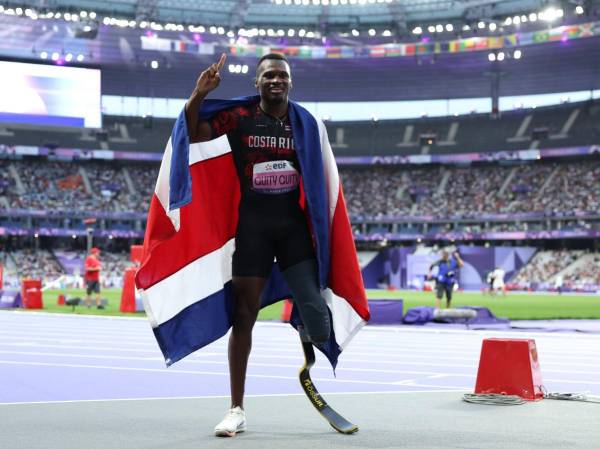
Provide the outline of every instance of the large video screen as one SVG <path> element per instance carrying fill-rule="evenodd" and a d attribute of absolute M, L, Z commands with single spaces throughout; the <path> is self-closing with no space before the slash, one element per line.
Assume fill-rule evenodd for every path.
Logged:
<path fill-rule="evenodd" d="M 0 61 L 0 122 L 56 126 L 97 128 L 101 127 L 101 81 L 100 70 L 94 69 Z"/>

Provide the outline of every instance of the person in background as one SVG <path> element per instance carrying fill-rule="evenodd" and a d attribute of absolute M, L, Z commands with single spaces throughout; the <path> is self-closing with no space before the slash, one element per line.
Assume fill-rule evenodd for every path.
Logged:
<path fill-rule="evenodd" d="M 506 289 L 504 281 L 505 271 L 501 267 L 497 267 L 494 271 L 493 280 L 493 288 L 492 290 L 494 295 L 501 292 L 503 296 L 506 296 Z"/>
<path fill-rule="evenodd" d="M 430 265 L 429 270 L 429 276 L 430 278 L 434 267 L 438 268 L 437 274 L 435 278 L 436 282 L 436 299 L 435 308 L 438 309 L 441 307 L 441 301 L 445 293 L 446 296 L 446 308 L 450 308 L 454 287 L 457 281 L 457 270 L 464 265 L 464 264 L 458 252 L 454 252 L 451 258 L 448 251 L 443 250 L 441 259 Z"/>
<path fill-rule="evenodd" d="M 91 306 L 91 296 L 92 292 L 95 293 L 96 299 L 96 305 L 97 309 L 104 309 L 104 307 L 101 303 L 100 292 L 100 278 L 101 264 L 99 258 L 100 250 L 94 246 L 90 251 L 90 254 L 86 257 L 84 265 L 85 271 L 84 277 L 86 286 L 86 305 L 89 309 Z"/>
<path fill-rule="evenodd" d="M 563 285 L 563 276 L 559 274 L 559 275 L 556 276 L 555 281 L 555 288 L 559 295 L 563 294 L 562 293 Z"/>

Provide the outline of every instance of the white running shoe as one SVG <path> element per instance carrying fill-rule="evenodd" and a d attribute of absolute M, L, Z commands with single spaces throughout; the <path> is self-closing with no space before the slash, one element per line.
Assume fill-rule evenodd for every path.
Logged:
<path fill-rule="evenodd" d="M 246 422 L 245 411 L 238 406 L 236 406 L 228 411 L 228 412 L 222 421 L 214 428 L 215 436 L 224 437 L 233 437 L 237 433 L 244 432 L 246 429 Z"/>

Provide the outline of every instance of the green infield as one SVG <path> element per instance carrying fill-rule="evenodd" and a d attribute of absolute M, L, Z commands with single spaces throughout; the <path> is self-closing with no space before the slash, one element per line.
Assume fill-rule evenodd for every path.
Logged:
<path fill-rule="evenodd" d="M 488 307 L 495 315 L 512 319 L 589 319 L 600 318 L 600 295 L 557 295 L 543 294 L 509 293 L 505 296 L 491 297 L 478 292 L 457 292 L 453 300 L 453 307 L 462 306 L 479 306 Z M 44 311 L 83 314 L 138 316 L 143 316 L 143 312 L 132 314 L 119 312 L 121 289 L 104 289 L 101 296 L 108 299 L 108 307 L 104 310 L 96 310 L 95 305 L 89 309 L 82 304 L 76 307 L 73 312 L 70 306 L 57 306 L 57 296 L 63 292 L 59 290 L 48 290 L 43 293 Z M 433 292 L 367 290 L 369 299 L 404 299 L 404 311 L 410 308 L 420 306 L 434 306 L 434 296 Z M 259 320 L 279 320 L 283 303 L 279 302 L 262 310 L 259 315 Z M 67 296 L 85 298 L 85 290 L 67 290 Z"/>

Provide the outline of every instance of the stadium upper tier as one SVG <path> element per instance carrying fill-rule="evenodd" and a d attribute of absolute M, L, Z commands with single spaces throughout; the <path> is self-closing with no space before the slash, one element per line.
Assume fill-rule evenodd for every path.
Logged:
<path fill-rule="evenodd" d="M 591 101 L 583 103 L 567 104 L 551 107 L 517 110 L 504 113 L 497 119 L 490 118 L 489 114 L 474 114 L 465 116 L 398 120 L 387 120 L 360 122 L 326 122 L 330 140 L 336 156 L 438 154 L 518 150 L 536 148 L 550 148 L 600 144 L 600 101 Z M 0 125 L 0 144 L 92 149 L 107 149 L 118 151 L 162 152 L 171 132 L 173 120 L 152 118 L 104 116 L 104 130 L 100 132 L 86 129 L 56 129 Z"/>

